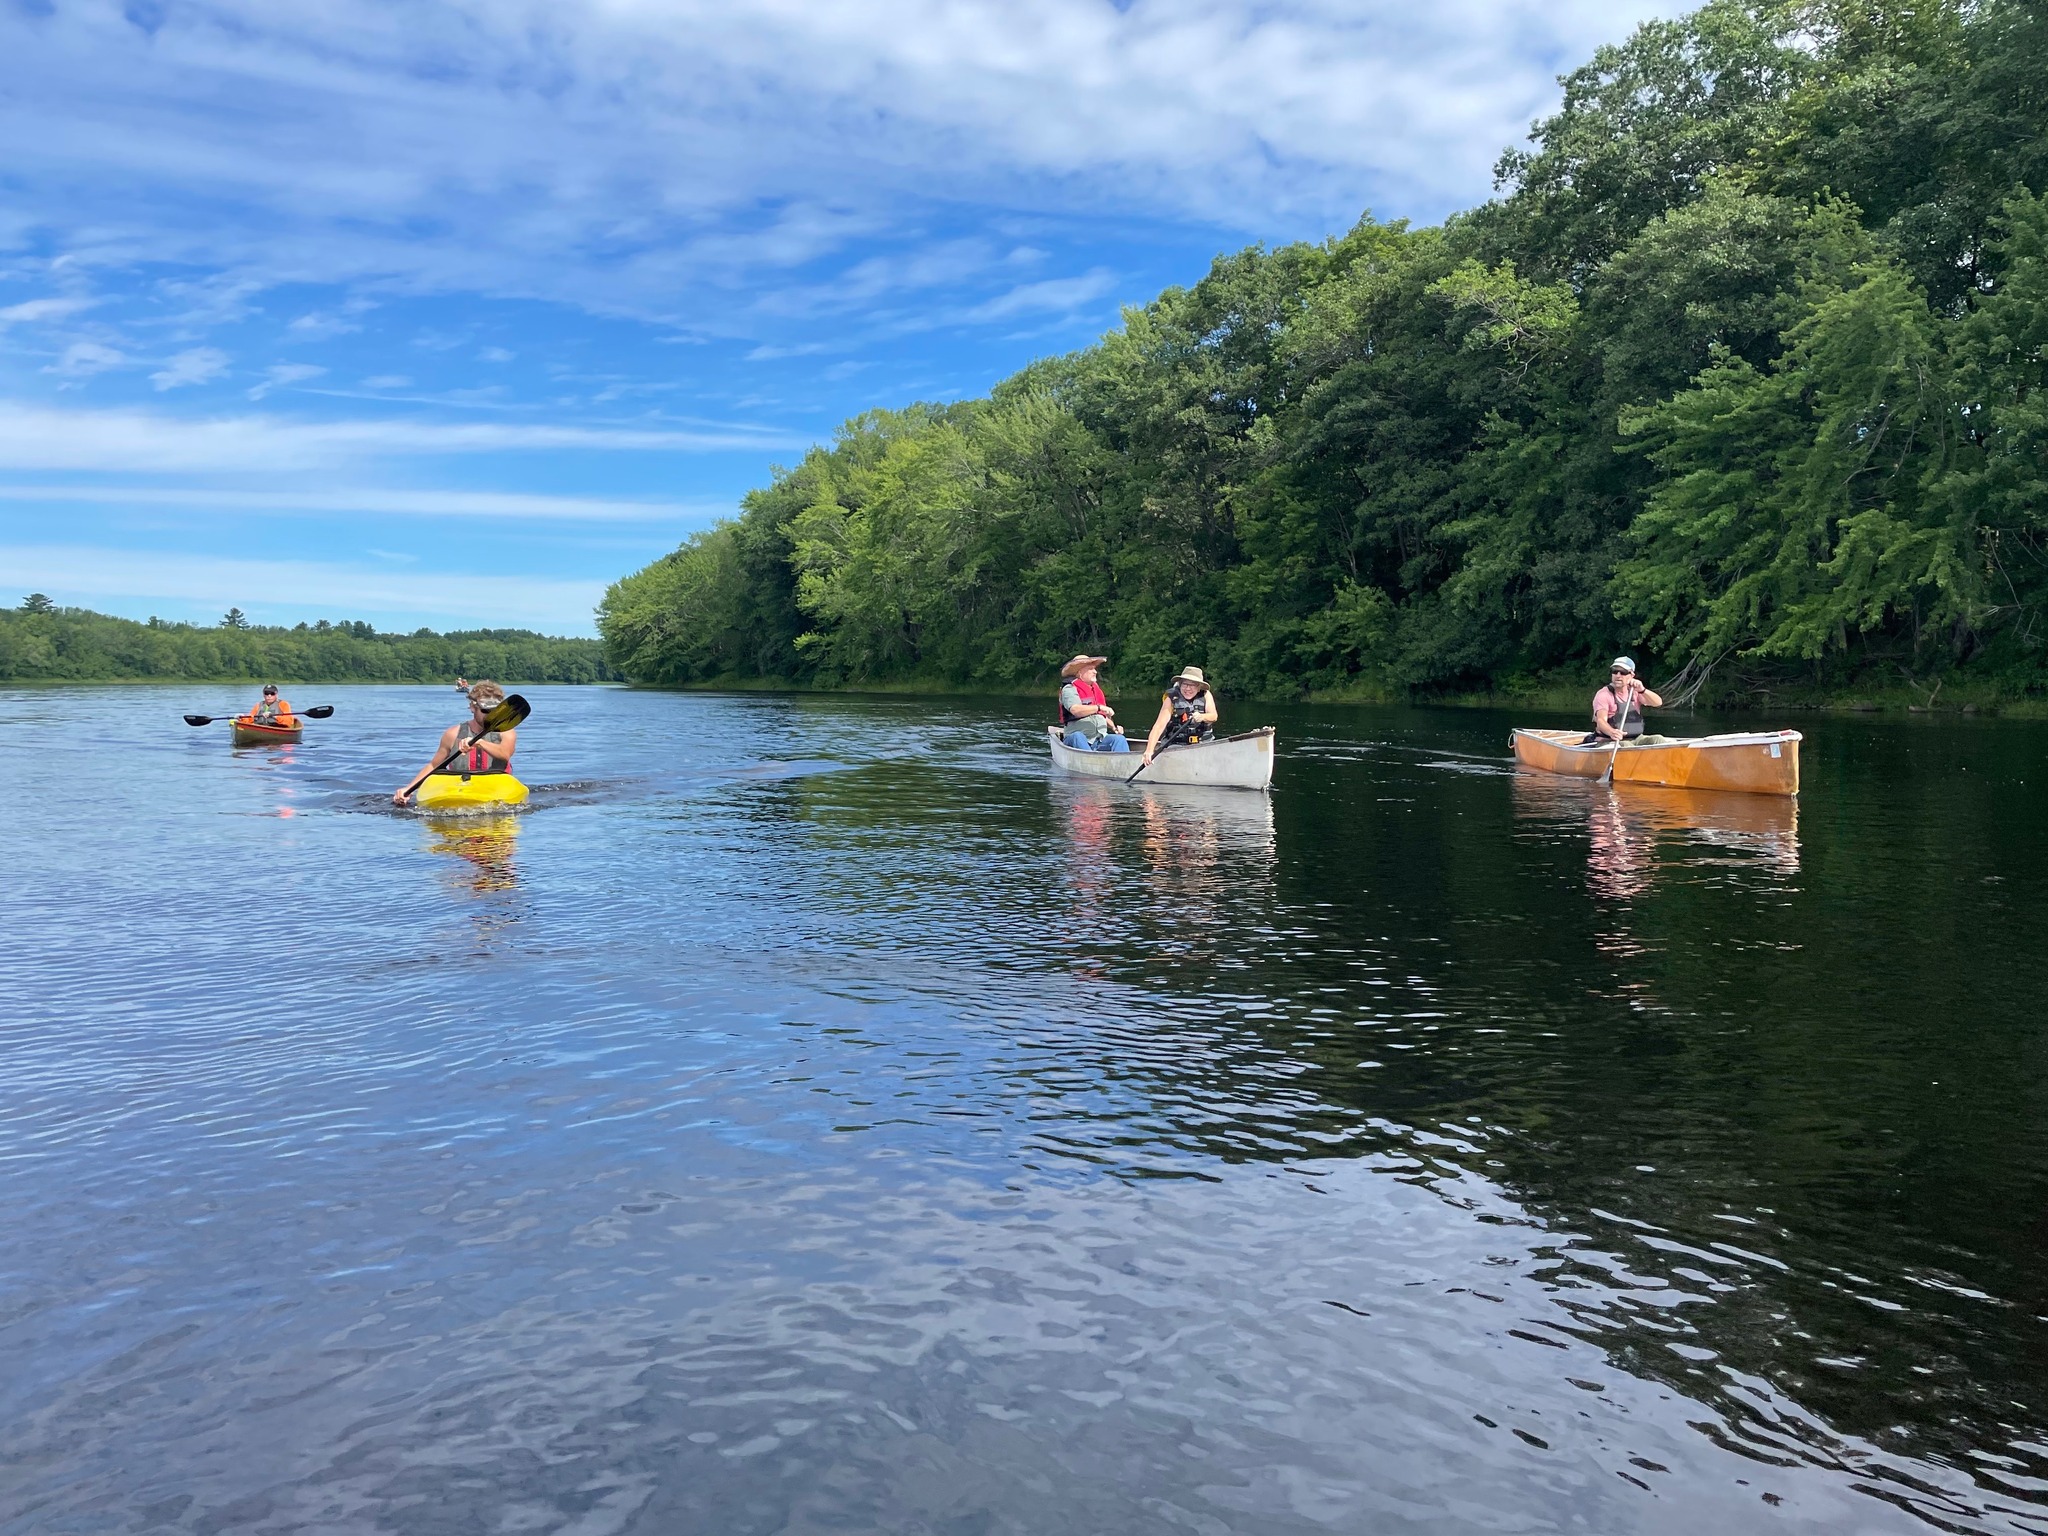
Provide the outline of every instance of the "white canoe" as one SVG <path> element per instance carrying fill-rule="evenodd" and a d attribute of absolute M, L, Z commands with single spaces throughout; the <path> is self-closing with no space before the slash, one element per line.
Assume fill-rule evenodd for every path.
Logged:
<path fill-rule="evenodd" d="M 1217 738 L 1197 745 L 1179 745 L 1163 748 L 1137 782 L 1264 790 L 1270 786 L 1273 774 L 1276 731 L 1269 727 L 1237 735 Z M 1126 781 L 1141 767 L 1140 743 L 1134 742 L 1132 753 L 1093 752 L 1067 747 L 1057 726 L 1046 727 L 1054 765 L 1064 772 Z"/>

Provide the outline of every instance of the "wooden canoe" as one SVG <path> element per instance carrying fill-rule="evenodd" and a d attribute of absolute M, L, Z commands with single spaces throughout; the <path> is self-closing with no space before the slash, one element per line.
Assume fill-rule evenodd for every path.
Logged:
<path fill-rule="evenodd" d="M 1137 782 L 1261 790 L 1269 788 L 1273 774 L 1276 731 L 1270 727 L 1193 745 L 1163 747 Z M 1141 766 L 1141 742 L 1134 742 L 1131 753 L 1080 751 L 1066 745 L 1057 726 L 1046 727 L 1054 766 L 1065 772 L 1120 781 L 1129 779 Z"/>
<path fill-rule="evenodd" d="M 1608 743 L 1586 745 L 1584 731 L 1516 728 L 1510 737 L 1518 764 L 1549 773 L 1596 779 L 1604 774 L 1612 757 L 1614 782 L 1786 796 L 1799 793 L 1799 731 L 1730 734 L 1625 744 L 1617 751 Z"/>
<path fill-rule="evenodd" d="M 233 743 L 237 747 L 300 742 L 304 726 L 297 724 L 287 727 L 258 723 L 248 718 L 236 717 L 231 723 Z"/>

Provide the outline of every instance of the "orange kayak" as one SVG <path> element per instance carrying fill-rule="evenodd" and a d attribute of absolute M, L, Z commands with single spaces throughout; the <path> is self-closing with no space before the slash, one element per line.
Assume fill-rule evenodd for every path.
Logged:
<path fill-rule="evenodd" d="M 1612 759 L 1614 782 L 1787 796 L 1799 793 L 1799 731 L 1782 731 L 1640 741 L 1616 749 L 1609 743 L 1586 745 L 1584 731 L 1517 728 L 1510 737 L 1518 764 L 1545 772 L 1595 779 L 1602 777 Z"/>
<path fill-rule="evenodd" d="M 290 726 L 280 726 L 255 722 L 252 717 L 235 717 L 232 722 L 233 745 L 238 747 L 263 745 L 277 743 L 296 743 L 302 739 L 304 725 L 296 723 Z"/>

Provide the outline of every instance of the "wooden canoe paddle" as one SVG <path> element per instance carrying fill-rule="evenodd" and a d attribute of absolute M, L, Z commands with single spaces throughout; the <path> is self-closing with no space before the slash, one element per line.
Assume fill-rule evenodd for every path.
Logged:
<path fill-rule="evenodd" d="M 1183 718 L 1173 722 L 1162 736 L 1159 746 L 1154 755 L 1173 745 L 1186 744 L 1190 733 L 1190 728 Z M 1127 785 L 1133 782 L 1148 767 L 1153 765 L 1149 762 L 1142 762 L 1126 780 Z"/>

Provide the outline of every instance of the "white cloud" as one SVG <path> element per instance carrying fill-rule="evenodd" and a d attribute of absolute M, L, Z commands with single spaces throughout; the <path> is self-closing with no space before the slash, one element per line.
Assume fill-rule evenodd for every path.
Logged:
<path fill-rule="evenodd" d="M 23 323 L 39 323 L 63 319 L 93 306 L 98 300 L 82 297 L 54 297 L 27 301 L 0 309 L 0 328 Z"/>
<path fill-rule="evenodd" d="M 11 184 L 45 227 L 94 260 L 160 259 L 288 277 L 536 296 L 711 326 L 731 323 L 732 294 L 873 237 L 913 243 L 921 208 L 952 206 L 1181 218 L 1255 232 L 1328 230 L 1369 203 L 1384 213 L 1432 217 L 1485 195 L 1494 157 L 1557 99 L 1553 75 L 1647 16 L 1685 8 L 1675 0 L 960 0 L 462 0 L 395 7 L 356 0 L 281 7 L 268 0 L 184 0 L 147 31 L 127 20 L 120 0 L 72 0 L 42 17 L 12 19 L 0 122 Z M 305 328 L 350 326 L 345 316 L 302 316 Z"/>
<path fill-rule="evenodd" d="M 364 388 L 379 390 L 399 389 L 410 387 L 414 381 L 410 376 L 398 374 L 384 374 L 367 377 L 361 381 Z"/>
<path fill-rule="evenodd" d="M 199 347 L 183 351 L 170 358 L 164 367 L 149 376 L 153 385 L 158 392 L 211 381 L 226 371 L 230 360 L 226 353 L 211 347 Z"/>
<path fill-rule="evenodd" d="M 325 562 L 236 559 L 134 549 L 60 545 L 0 546 L 0 561 L 18 583 L 70 603 L 93 606 L 115 601 L 191 604 L 222 611 L 232 605 L 263 616 L 268 595 L 290 592 L 292 611 L 307 615 L 324 610 L 359 617 L 402 620 L 401 628 L 453 620 L 537 628 L 552 633 L 593 633 L 593 611 L 606 582 L 484 575 L 462 570 L 402 571 Z"/>
<path fill-rule="evenodd" d="M 126 365 L 130 359 L 116 349 L 94 341 L 78 341 L 68 345 L 56 363 L 43 370 L 66 379 L 87 378 L 104 371 Z"/>
<path fill-rule="evenodd" d="M 286 488 L 258 490 L 169 486 L 0 484 L 0 501 L 33 504 L 77 504 L 110 507 L 166 506 L 241 513 L 325 513 L 583 522 L 704 524 L 735 511 L 729 501 L 651 502 L 589 497 L 548 496 L 484 491 L 447 491 L 367 486 L 333 488 L 314 491 Z"/>
<path fill-rule="evenodd" d="M 258 402 L 276 389 L 326 375 L 328 370 L 321 366 L 306 364 L 281 364 L 272 366 L 266 370 L 264 380 L 248 392 L 248 399 Z"/>
<path fill-rule="evenodd" d="M 501 347 L 492 346 L 483 349 L 478 355 L 480 360 L 493 363 L 504 363 L 514 360 L 515 353 Z"/>
<path fill-rule="evenodd" d="M 970 311 L 970 318 L 981 320 L 1003 319 L 1028 314 L 1066 313 L 1083 307 L 1107 294 L 1115 284 L 1115 276 L 1105 268 L 1097 268 L 1082 276 L 1048 280 L 1019 285 Z"/>
<path fill-rule="evenodd" d="M 328 313 L 312 312 L 295 317 L 286 328 L 294 340 L 313 341 L 325 340 L 362 330 L 359 324 Z"/>
<path fill-rule="evenodd" d="M 192 419 L 134 411 L 66 410 L 16 402 L 0 402 L 0 469 L 227 474 L 253 474 L 319 468 L 379 459 L 561 450 L 600 452 L 691 453 L 739 450 L 758 452 L 808 447 L 808 439 L 735 426 L 709 430 L 651 426 L 597 426 L 499 422 L 459 423 L 382 419 L 306 421 L 259 415 Z"/>

